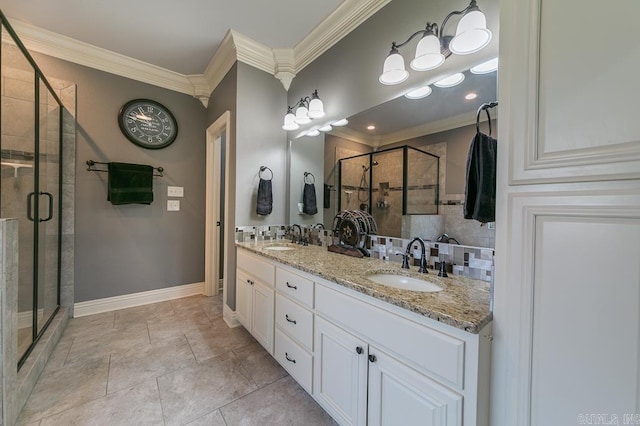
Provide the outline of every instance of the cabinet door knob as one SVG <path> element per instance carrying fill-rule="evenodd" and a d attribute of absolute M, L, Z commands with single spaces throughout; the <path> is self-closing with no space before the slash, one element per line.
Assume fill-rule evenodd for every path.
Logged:
<path fill-rule="evenodd" d="M 371 354 L 368 356 L 369 362 L 373 363 L 376 362 L 377 359 L 375 355 Z"/>
<path fill-rule="evenodd" d="M 293 285 L 292 285 L 288 282 L 286 282 L 286 286 L 289 288 L 296 290 L 297 290 L 297 286 Z"/>
<path fill-rule="evenodd" d="M 363 352 L 363 348 L 359 346 L 357 348 L 356 346 L 356 350 L 357 354 L 362 354 Z"/>
<path fill-rule="evenodd" d="M 297 324 L 297 321 L 295 320 L 290 319 L 288 316 L 288 314 L 285 314 L 285 317 L 288 322 L 295 324 Z"/>
<path fill-rule="evenodd" d="M 285 352 L 285 357 L 287 360 L 288 361 L 295 364 L 296 362 L 296 360 L 289 357 L 287 352 Z"/>

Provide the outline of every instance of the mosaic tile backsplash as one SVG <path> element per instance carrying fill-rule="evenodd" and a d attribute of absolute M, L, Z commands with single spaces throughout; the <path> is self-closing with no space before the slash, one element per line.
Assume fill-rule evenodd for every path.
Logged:
<path fill-rule="evenodd" d="M 495 250 L 491 248 L 442 243 L 431 241 L 425 241 L 427 253 L 428 267 L 437 271 L 442 261 L 446 262 L 448 272 L 453 274 L 486 281 L 493 282 L 494 270 L 494 258 Z M 375 235 L 367 237 L 365 245 L 372 257 L 393 262 L 402 262 L 402 256 L 411 240 L 400 238 Z M 266 226 L 237 226 L 235 230 L 235 241 L 244 242 L 291 239 L 294 234 L 290 225 L 268 225 Z M 314 227 L 302 226 L 302 236 L 310 245 L 327 246 L 338 242 L 331 230 Z M 410 252 L 413 256 L 413 265 L 417 265 L 421 256 L 419 243 L 415 242 Z M 297 228 L 295 232 L 297 237 Z"/>

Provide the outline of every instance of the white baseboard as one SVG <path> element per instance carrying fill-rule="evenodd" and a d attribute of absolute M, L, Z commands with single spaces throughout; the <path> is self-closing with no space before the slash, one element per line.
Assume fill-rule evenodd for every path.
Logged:
<path fill-rule="evenodd" d="M 196 283 L 177 286 L 126 295 L 75 303 L 74 306 L 74 318 L 100 313 L 138 306 L 170 300 L 174 299 L 203 294 L 204 286 L 204 282 Z"/>
<path fill-rule="evenodd" d="M 237 318 L 236 312 L 232 310 L 225 303 L 223 306 L 223 319 L 227 325 L 231 328 L 234 328 L 240 326 L 241 324 Z"/>
<path fill-rule="evenodd" d="M 17 316 L 18 316 L 18 329 L 20 329 L 32 327 L 33 323 L 33 316 L 32 311 L 25 311 L 23 312 L 19 312 Z M 38 311 L 38 318 L 41 319 L 44 313 L 44 309 L 40 308 Z M 40 319 L 39 322 L 40 324 Z"/>

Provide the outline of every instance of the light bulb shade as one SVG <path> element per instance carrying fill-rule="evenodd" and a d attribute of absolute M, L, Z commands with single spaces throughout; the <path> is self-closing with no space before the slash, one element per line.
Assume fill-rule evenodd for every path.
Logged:
<path fill-rule="evenodd" d="M 321 132 L 317 129 L 312 129 L 306 133 L 306 136 L 309 136 L 314 137 L 319 135 L 320 133 Z"/>
<path fill-rule="evenodd" d="M 296 111 L 295 118 L 295 122 L 299 124 L 306 124 L 310 122 L 311 118 L 309 117 L 307 108 L 303 106 L 299 106 Z"/>
<path fill-rule="evenodd" d="M 317 129 L 323 132 L 328 132 L 332 130 L 332 126 L 329 124 L 328 124 L 324 126 Z"/>
<path fill-rule="evenodd" d="M 331 125 L 335 127 L 344 126 L 348 124 L 348 120 L 345 118 L 341 119 L 340 119 L 331 123 Z"/>
<path fill-rule="evenodd" d="M 287 131 L 291 131 L 299 129 L 299 125 L 295 122 L 295 115 L 292 113 L 288 113 L 285 115 L 284 122 L 282 128 Z"/>
<path fill-rule="evenodd" d="M 469 10 L 460 20 L 457 27 L 456 34 L 449 44 L 449 49 L 452 53 L 460 55 L 470 54 L 478 51 L 488 45 L 492 37 L 491 31 L 487 29 L 485 15 L 476 7 Z"/>
<path fill-rule="evenodd" d="M 436 86 L 442 88 L 446 88 L 455 86 L 463 82 L 466 76 L 462 73 L 458 73 L 451 75 L 433 83 Z"/>
<path fill-rule="evenodd" d="M 309 104 L 308 116 L 313 119 L 322 117 L 325 115 L 323 107 L 323 102 L 318 98 L 316 97 L 312 99 L 311 100 Z"/>
<path fill-rule="evenodd" d="M 441 52 L 441 48 L 440 41 L 434 33 L 430 31 L 417 44 L 415 57 L 410 64 L 411 68 L 417 71 L 425 71 L 437 68 L 444 63 L 445 57 Z"/>
<path fill-rule="evenodd" d="M 490 60 L 482 63 L 470 68 L 470 72 L 474 74 L 487 74 L 498 70 L 498 58 L 494 58 Z"/>
<path fill-rule="evenodd" d="M 406 93 L 404 96 L 409 99 L 419 99 L 424 98 L 428 96 L 432 93 L 432 88 L 428 85 L 426 85 L 412 90 Z"/>
<path fill-rule="evenodd" d="M 386 85 L 391 85 L 398 84 L 405 81 L 410 74 L 406 71 L 403 57 L 394 48 L 385 61 L 383 67 L 383 72 L 379 78 L 379 82 Z"/>

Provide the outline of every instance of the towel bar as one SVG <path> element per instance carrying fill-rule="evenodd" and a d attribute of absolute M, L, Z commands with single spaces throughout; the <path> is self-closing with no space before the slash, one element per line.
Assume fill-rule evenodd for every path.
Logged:
<path fill-rule="evenodd" d="M 97 164 L 106 165 L 109 163 L 105 162 L 101 162 L 92 160 L 87 160 L 86 163 L 88 167 L 87 166 L 87 171 L 104 172 L 108 172 L 108 170 L 104 170 L 95 168 L 93 167 Z M 162 167 L 153 167 L 153 169 L 159 171 L 152 176 L 163 177 L 164 168 Z"/>

